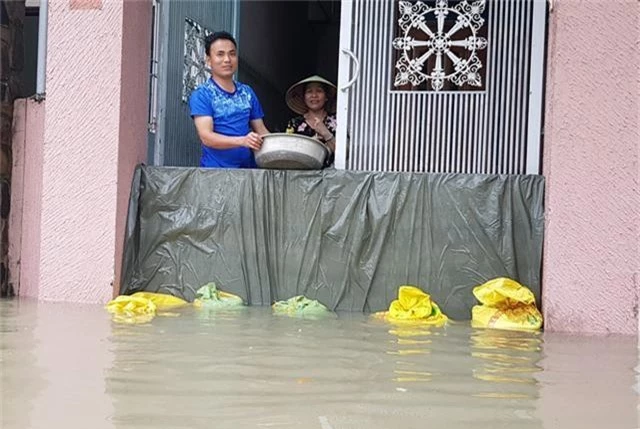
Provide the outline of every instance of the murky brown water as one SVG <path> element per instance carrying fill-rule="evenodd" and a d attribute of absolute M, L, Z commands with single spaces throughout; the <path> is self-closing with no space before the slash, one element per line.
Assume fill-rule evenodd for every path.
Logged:
<path fill-rule="evenodd" d="M 330 320 L 312 321 L 272 316 L 269 308 L 252 308 L 234 313 L 217 314 L 184 309 L 178 318 L 158 317 L 146 326 L 115 325 L 101 306 L 79 306 L 0 300 L 0 424 L 1 429 L 202 428 L 316 428 L 320 429 L 503 428 L 613 429 L 638 427 L 638 401 L 636 372 L 638 353 L 635 337 L 586 337 L 479 330 L 461 324 L 440 328 L 393 327 L 359 314 L 342 314 Z"/>

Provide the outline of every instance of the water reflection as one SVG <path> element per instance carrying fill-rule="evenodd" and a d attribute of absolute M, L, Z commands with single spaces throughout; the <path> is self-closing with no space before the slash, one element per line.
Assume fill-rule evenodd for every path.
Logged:
<path fill-rule="evenodd" d="M 42 369 L 38 366 L 34 348 L 35 307 L 21 304 L 16 300 L 8 301 L 3 299 L 0 303 L 1 312 L 0 323 L 0 428 L 25 428 L 32 427 L 32 416 L 35 408 L 33 399 L 39 395 L 47 384 L 42 376 Z"/>
<path fill-rule="evenodd" d="M 0 322 L 3 326 L 2 343 L 2 381 L 0 395 L 2 401 L 0 426 L 4 429 L 84 428 L 107 429 L 114 428 L 108 418 L 112 413 L 111 403 L 105 395 L 105 370 L 113 364 L 105 340 L 110 329 L 109 319 L 100 306 L 41 303 L 25 300 L 0 301 Z"/>
<path fill-rule="evenodd" d="M 424 359 L 418 358 L 411 358 L 411 356 L 422 355 L 427 355 L 431 353 L 430 346 L 433 342 L 432 337 L 434 330 L 436 335 L 441 335 L 438 331 L 442 329 L 426 325 L 414 324 L 409 323 L 405 324 L 393 324 L 394 328 L 389 330 L 389 334 L 397 338 L 390 340 L 391 346 L 386 354 L 393 356 L 403 356 L 403 359 L 399 359 L 395 360 L 396 367 L 393 371 L 392 381 L 400 383 L 428 382 L 432 380 L 432 372 L 419 369 Z"/>
<path fill-rule="evenodd" d="M 48 428 L 78 429 L 243 428 L 267 427 L 344 429 L 435 426 L 449 429 L 487 427 L 565 429 L 636 427 L 637 396 L 632 388 L 637 357 L 636 340 L 623 337 L 583 337 L 472 329 L 465 322 L 444 327 L 391 325 L 353 312 L 321 321 L 273 317 L 269 308 L 249 308 L 241 311 L 203 312 L 189 307 L 174 310 L 178 317 L 157 317 L 146 325 L 124 325 L 113 323 L 101 306 L 78 306 L 0 301 L 1 429 Z"/>
<path fill-rule="evenodd" d="M 539 397 L 539 391 L 535 374 L 542 370 L 538 363 L 541 359 L 542 337 L 539 332 L 525 332 L 485 329 L 472 330 L 470 337 L 471 355 L 476 361 L 473 372 L 473 378 L 486 382 L 482 391 L 474 394 L 480 397 L 503 398 L 527 398 L 534 399 Z"/>
<path fill-rule="evenodd" d="M 540 363 L 543 370 L 536 376 L 540 383 L 540 414 L 545 422 L 553 422 L 552 428 L 640 428 L 637 415 L 638 396 L 633 389 L 633 369 L 637 364 L 637 342 L 635 338 L 616 335 L 602 336 L 578 336 L 566 334 L 554 334 L 544 333 L 544 343 L 543 358 Z M 572 406 L 565 406 L 569 401 Z"/>
<path fill-rule="evenodd" d="M 391 379 L 396 383 L 398 391 L 415 397 L 444 413 L 439 416 L 447 427 L 461 427 L 482 426 L 482 422 L 504 422 L 506 427 L 538 428 L 543 426 L 536 412 L 539 390 L 534 374 L 541 369 L 536 365 L 541 357 L 541 339 L 539 334 L 473 329 L 466 324 L 453 322 L 442 328 L 416 325 L 394 326 L 387 330 L 392 339 L 387 354 L 394 357 Z M 424 415 L 432 421 L 434 415 Z M 464 409 L 464 414 L 454 411 Z"/>

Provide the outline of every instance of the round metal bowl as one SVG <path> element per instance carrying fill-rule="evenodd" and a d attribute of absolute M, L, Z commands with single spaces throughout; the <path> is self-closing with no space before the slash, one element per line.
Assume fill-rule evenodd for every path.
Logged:
<path fill-rule="evenodd" d="M 323 168 L 325 160 L 328 155 L 328 150 L 323 144 L 312 138 L 301 135 L 285 133 L 272 133 L 263 137 L 263 143 L 261 149 L 255 153 L 255 157 L 256 163 L 259 167 L 267 169 L 291 169 L 300 170 L 319 169 Z"/>

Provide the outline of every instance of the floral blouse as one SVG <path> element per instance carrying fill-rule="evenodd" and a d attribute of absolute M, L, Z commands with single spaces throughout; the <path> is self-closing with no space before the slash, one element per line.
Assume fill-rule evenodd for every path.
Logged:
<path fill-rule="evenodd" d="M 298 134 L 318 139 L 321 142 L 326 144 L 326 141 L 308 124 L 303 116 L 297 116 L 289 120 L 286 130 L 287 133 Z M 337 124 L 335 115 L 327 115 L 323 121 L 328 130 L 335 136 Z M 333 164 L 334 159 L 334 155 L 331 151 L 325 162 L 325 167 Z"/>

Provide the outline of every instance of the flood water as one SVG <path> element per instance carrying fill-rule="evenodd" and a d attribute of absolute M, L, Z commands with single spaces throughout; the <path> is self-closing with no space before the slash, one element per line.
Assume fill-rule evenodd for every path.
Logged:
<path fill-rule="evenodd" d="M 304 320 L 273 316 L 268 307 L 221 313 L 182 308 L 175 317 L 156 317 L 149 325 L 116 325 L 102 306 L 42 303 L 14 300 L 0 302 L 0 425 L 1 429 L 266 428 L 370 429 L 441 428 L 533 428 L 584 429 L 638 428 L 638 350 L 635 337 L 613 336 L 578 336 L 471 329 L 466 322 L 441 328 L 393 326 L 360 314 L 341 314 L 325 320 Z"/>

